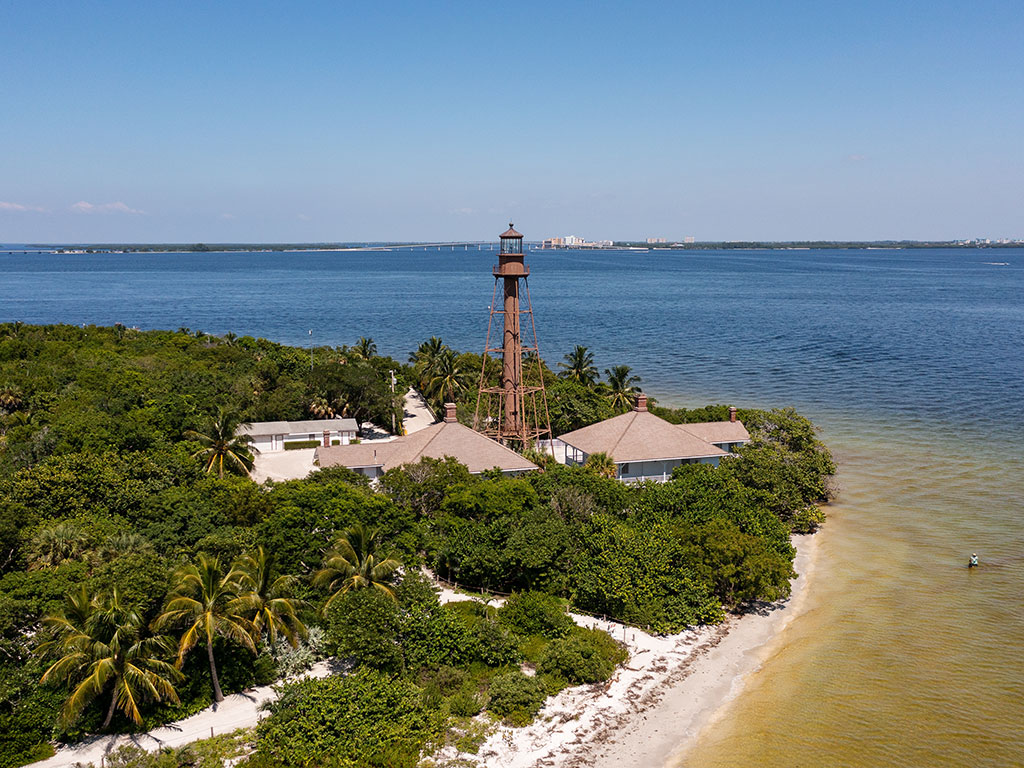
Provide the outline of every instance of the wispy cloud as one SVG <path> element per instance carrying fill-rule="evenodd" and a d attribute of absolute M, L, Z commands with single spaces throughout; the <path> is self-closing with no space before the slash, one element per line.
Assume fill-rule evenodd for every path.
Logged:
<path fill-rule="evenodd" d="M 121 201 L 99 204 L 94 204 L 84 201 L 80 201 L 70 206 L 71 210 L 79 213 L 94 214 L 121 214 L 144 215 L 145 211 L 131 208 Z"/>
<path fill-rule="evenodd" d="M 475 209 L 470 207 L 463 207 L 459 208 L 453 209 L 449 213 L 456 215 L 471 215 L 477 212 Z"/>
<path fill-rule="evenodd" d="M 297 219 L 304 222 L 312 221 L 312 216 L 302 213 L 297 214 Z"/>
<path fill-rule="evenodd" d="M 219 218 L 223 220 L 231 220 L 235 218 L 235 215 L 228 213 L 224 213 L 220 214 Z"/>
<path fill-rule="evenodd" d="M 23 212 L 46 212 L 44 208 L 37 206 L 24 205 L 19 203 L 0 201 L 0 211 Z"/>
<path fill-rule="evenodd" d="M 867 155 L 861 154 L 850 154 L 845 158 L 851 162 L 862 162 L 867 160 Z"/>

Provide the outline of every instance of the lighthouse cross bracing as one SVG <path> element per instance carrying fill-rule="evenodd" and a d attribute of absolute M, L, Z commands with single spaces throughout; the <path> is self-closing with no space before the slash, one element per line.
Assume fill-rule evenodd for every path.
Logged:
<path fill-rule="evenodd" d="M 532 446 L 539 440 L 551 436 L 550 422 L 528 282 L 529 268 L 524 264 L 523 236 L 510 225 L 508 230 L 500 236 L 499 263 L 492 269 L 495 279 L 486 338 L 474 426 L 480 432 L 507 444 L 516 444 L 520 449 Z M 499 354 L 502 362 L 501 371 L 497 386 L 488 380 L 488 363 L 491 354 Z M 500 347 L 491 344 L 495 315 L 501 315 L 502 338 Z M 497 305 L 499 280 L 502 284 L 502 303 Z M 525 373 L 532 379 L 535 368 L 535 380 L 527 384 Z M 524 325 L 528 335 L 524 344 L 523 336 Z M 521 297 L 525 297 L 525 309 L 521 302 Z"/>

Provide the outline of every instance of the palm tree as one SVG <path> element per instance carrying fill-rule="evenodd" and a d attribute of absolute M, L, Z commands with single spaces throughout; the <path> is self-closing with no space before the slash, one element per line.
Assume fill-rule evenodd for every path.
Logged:
<path fill-rule="evenodd" d="M 322 396 L 314 396 L 311 400 L 307 408 L 310 414 L 318 419 L 327 419 L 334 418 L 336 414 L 335 410 L 327 399 Z"/>
<path fill-rule="evenodd" d="M 222 337 L 226 345 L 233 346 L 238 337 L 235 333 L 231 332 L 227 332 Z"/>
<path fill-rule="evenodd" d="M 603 452 L 597 452 L 588 456 L 584 466 L 598 475 L 612 479 L 617 478 L 617 467 L 611 456 Z"/>
<path fill-rule="evenodd" d="M 375 343 L 372 338 L 366 337 L 360 337 L 357 343 L 350 349 L 355 355 L 364 359 L 369 360 L 377 354 L 377 348 Z"/>
<path fill-rule="evenodd" d="M 427 383 L 426 392 L 439 406 L 446 402 L 456 402 L 458 394 L 464 391 L 470 383 L 472 373 L 461 366 L 457 354 L 448 348 L 437 359 L 434 373 L 432 377 Z"/>
<path fill-rule="evenodd" d="M 590 388 L 595 384 L 598 376 L 598 370 L 594 364 L 594 356 L 586 346 L 576 345 L 572 352 L 564 356 L 564 362 L 558 364 L 562 370 L 559 375 L 563 378 L 576 382 Z"/>
<path fill-rule="evenodd" d="M 216 466 L 219 476 L 223 479 L 226 462 L 228 469 L 245 474 L 249 473 L 253 466 L 253 454 L 256 450 L 252 445 L 252 438 L 247 435 L 237 435 L 236 431 L 243 424 L 235 412 L 222 408 L 217 416 L 202 431 L 188 430 L 183 434 L 187 439 L 199 442 L 202 447 L 194 453 L 193 457 L 204 457 L 206 471 L 211 472 Z"/>
<path fill-rule="evenodd" d="M 306 635 L 306 628 L 298 617 L 298 610 L 304 605 L 302 601 L 291 596 L 298 581 L 295 576 L 284 575 L 273 578 L 273 558 L 260 546 L 254 555 L 246 555 L 239 559 L 236 566 L 242 575 L 239 583 L 243 591 L 237 601 L 237 607 L 250 617 L 257 634 L 266 633 L 270 644 L 275 645 L 279 633 L 284 636 L 293 647 L 297 646 L 299 638 Z"/>
<path fill-rule="evenodd" d="M 438 362 L 443 354 L 450 350 L 439 337 L 433 336 L 428 340 L 421 343 L 416 352 L 412 353 L 409 358 L 418 376 L 418 383 L 421 389 L 426 389 L 428 382 L 436 375 Z"/>
<path fill-rule="evenodd" d="M 634 395 L 640 391 L 638 385 L 641 381 L 641 377 L 631 375 L 631 367 L 626 365 L 618 365 L 604 371 L 607 377 L 606 394 L 614 409 L 624 411 L 631 407 Z"/>
<path fill-rule="evenodd" d="M 56 566 L 66 561 L 79 559 L 87 552 L 89 537 L 81 527 L 70 521 L 64 521 L 38 531 L 33 538 L 29 550 L 29 571 Z"/>
<path fill-rule="evenodd" d="M 63 728 L 76 720 L 87 706 L 109 688 L 111 697 L 102 728 L 109 727 L 115 711 L 119 709 L 138 725 L 142 720 L 139 704 L 146 700 L 180 703 L 173 685 L 184 676 L 164 658 L 173 654 L 173 642 L 163 636 L 145 636 L 145 622 L 136 609 L 123 605 L 116 589 L 108 596 L 90 598 L 83 587 L 66 597 L 66 608 L 63 615 L 45 617 L 43 621 L 54 637 L 40 645 L 39 652 L 44 654 L 57 653 L 61 657 L 45 671 L 40 681 L 61 680 L 74 687 L 59 717 Z"/>
<path fill-rule="evenodd" d="M 111 559 L 121 555 L 131 553 L 148 554 L 153 552 L 153 544 L 141 534 L 129 531 L 125 531 L 108 537 L 98 551 L 100 556 L 106 559 Z"/>
<path fill-rule="evenodd" d="M 394 591 L 388 582 L 401 565 L 399 561 L 389 556 L 383 558 L 378 554 L 379 542 L 379 529 L 368 530 L 361 523 L 346 530 L 326 555 L 322 568 L 314 574 L 313 582 L 315 586 L 327 588 L 332 594 L 323 607 L 325 614 L 333 601 L 352 590 L 373 587 L 394 598 Z"/>
<path fill-rule="evenodd" d="M 218 635 L 240 643 L 255 654 L 258 634 L 254 625 L 244 614 L 244 608 L 239 601 L 244 575 L 240 570 L 232 568 L 224 573 L 218 558 L 199 553 L 198 564 L 189 564 L 176 571 L 174 588 L 163 612 L 154 623 L 154 627 L 185 626 L 178 645 L 176 666 L 180 669 L 185 656 L 201 639 L 205 641 L 216 702 L 224 700 L 217 672 L 213 648 L 214 638 Z"/>

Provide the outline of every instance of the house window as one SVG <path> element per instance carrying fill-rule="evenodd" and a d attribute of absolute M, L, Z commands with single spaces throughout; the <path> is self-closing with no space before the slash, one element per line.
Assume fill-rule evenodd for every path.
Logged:
<path fill-rule="evenodd" d="M 621 474 L 626 475 L 629 471 L 629 463 L 624 463 L 620 465 L 621 469 Z"/>

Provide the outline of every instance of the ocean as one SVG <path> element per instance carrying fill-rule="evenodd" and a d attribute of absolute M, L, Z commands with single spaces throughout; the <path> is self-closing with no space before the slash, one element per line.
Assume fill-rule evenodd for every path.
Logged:
<path fill-rule="evenodd" d="M 601 370 L 625 363 L 642 377 L 645 390 L 663 405 L 731 404 L 755 407 L 793 406 L 813 419 L 838 459 L 840 494 L 821 533 L 820 556 L 805 610 L 767 650 L 763 664 L 685 758 L 686 766 L 853 766 L 1024 765 L 1024 249 L 866 249 L 862 250 L 631 251 L 532 251 L 530 285 L 541 353 L 552 366 L 577 343 L 590 347 Z M 494 251 L 451 249 L 370 252 L 0 255 L 0 321 L 91 323 L 248 334 L 303 345 L 335 345 L 371 335 L 381 352 L 403 360 L 423 339 L 436 334 L 456 350 L 482 350 L 492 294 Z M 982 567 L 971 572 L 964 566 L 972 551 L 980 555 Z"/>

